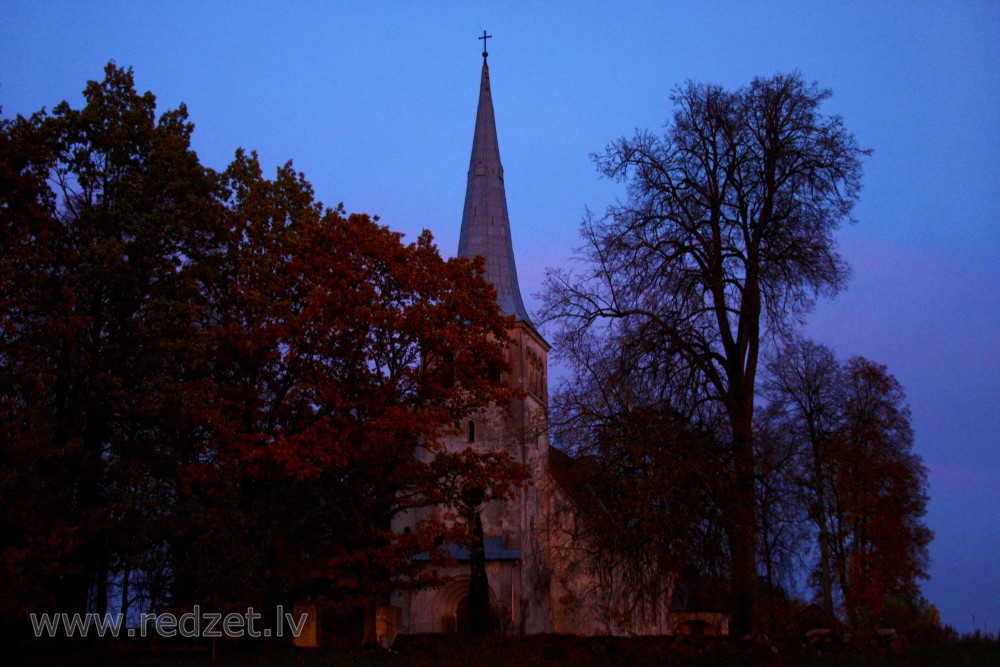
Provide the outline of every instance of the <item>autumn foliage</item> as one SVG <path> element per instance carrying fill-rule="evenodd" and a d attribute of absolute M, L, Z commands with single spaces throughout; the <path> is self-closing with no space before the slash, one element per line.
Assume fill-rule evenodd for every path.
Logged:
<path fill-rule="evenodd" d="M 439 442 L 470 411 L 508 400 L 504 388 L 488 380 L 504 370 L 508 319 L 501 315 L 481 265 L 459 259 L 443 260 L 427 232 L 411 243 L 368 216 L 322 206 L 306 179 L 288 164 L 266 179 L 255 155 L 241 151 L 221 174 L 201 165 L 190 144 L 193 127 L 183 106 L 155 117 L 155 97 L 136 92 L 131 71 L 110 64 L 103 81 L 88 83 L 82 110 L 62 102 L 50 112 L 0 122 L 0 443 L 0 616 L 21 621 L 29 610 L 90 611 L 184 608 L 196 603 L 220 610 L 308 597 L 350 607 L 385 600 L 418 551 L 431 553 L 451 528 L 428 524 L 402 536 L 390 531 L 391 518 L 415 506 L 461 504 L 461 490 L 470 481 L 499 498 L 524 479 L 524 471 L 501 453 L 445 453 Z"/>
<path fill-rule="evenodd" d="M 803 534 L 772 535 L 776 545 L 789 549 L 814 547 L 811 574 L 819 603 L 829 616 L 840 610 L 849 622 L 866 627 L 884 620 L 891 606 L 921 602 L 917 580 L 927 576 L 927 546 L 933 534 L 923 523 L 927 502 L 927 471 L 914 451 L 909 409 L 902 386 L 885 366 L 859 356 L 840 363 L 827 347 L 796 337 L 768 360 L 764 384 L 770 405 L 758 415 L 763 436 L 758 440 L 762 458 L 776 463 L 766 477 L 787 480 L 772 497 L 781 505 L 785 523 L 805 526 Z"/>

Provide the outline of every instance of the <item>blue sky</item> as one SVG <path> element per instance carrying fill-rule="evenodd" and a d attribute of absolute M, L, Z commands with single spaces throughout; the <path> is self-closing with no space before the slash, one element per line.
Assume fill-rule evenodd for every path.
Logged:
<path fill-rule="evenodd" d="M 482 29 L 488 29 L 492 87 L 519 276 L 529 309 L 535 307 L 545 268 L 566 265 L 578 243 L 577 228 L 587 206 L 598 213 L 622 193 L 620 187 L 599 179 L 588 155 L 636 128 L 659 129 L 670 115 L 669 91 L 687 79 L 739 87 L 755 76 L 797 70 L 835 93 L 825 111 L 840 114 L 861 145 L 875 150 L 868 160 L 857 224 L 840 231 L 841 250 L 854 268 L 849 289 L 811 314 L 806 332 L 844 357 L 860 354 L 886 364 L 908 390 L 918 450 L 930 470 L 931 579 L 922 588 L 946 621 L 961 630 L 1000 626 L 1000 334 L 1000 2 L 719 2 L 537 3 L 435 2 L 0 2 L 0 105 L 6 118 L 68 100 L 78 107 L 86 80 L 99 78 L 108 59 L 134 68 L 138 87 L 156 93 L 162 110 L 185 102 L 196 126 L 194 145 L 205 165 L 223 169 L 238 146 L 256 150 L 269 169 L 292 158 L 325 203 L 380 215 L 383 222 L 411 236 L 430 228 L 447 256 L 456 252 L 478 89 Z"/>

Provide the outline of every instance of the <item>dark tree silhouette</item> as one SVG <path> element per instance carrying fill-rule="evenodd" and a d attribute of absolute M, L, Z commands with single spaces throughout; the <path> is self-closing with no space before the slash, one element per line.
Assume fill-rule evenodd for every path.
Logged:
<path fill-rule="evenodd" d="M 793 73 L 754 81 L 734 93 L 712 85 L 690 83 L 674 92 L 675 113 L 662 137 L 644 131 L 612 143 L 594 159 L 603 175 L 627 183 L 627 198 L 611 206 L 602 218 L 586 217 L 582 228 L 581 273 L 553 271 L 548 275 L 545 314 L 561 326 L 560 341 L 603 326 L 653 359 L 669 359 L 674 370 L 690 380 L 687 391 L 719 403 L 727 417 L 729 436 L 727 465 L 731 480 L 724 503 L 734 596 L 734 632 L 751 630 L 756 586 L 755 481 L 752 425 L 758 361 L 763 337 L 784 331 L 810 308 L 816 295 L 836 293 L 849 273 L 835 249 L 833 232 L 848 216 L 859 194 L 862 151 L 839 118 L 822 114 L 819 107 L 831 94 Z"/>
<path fill-rule="evenodd" d="M 204 336 L 195 323 L 202 302 L 198 244 L 209 243 L 217 223 L 212 175 L 201 167 L 189 144 L 192 129 L 183 106 L 155 118 L 155 98 L 134 90 L 132 72 L 109 64 L 103 81 L 87 84 L 82 110 L 61 102 L 51 113 L 2 123 L 5 173 L 0 238 L 0 330 L 0 383 L 2 390 L 3 505 L 11 510 L 8 529 L 3 531 L 4 572 L 14 575 L 2 587 L 12 595 L 5 609 L 56 607 L 64 611 L 108 610 L 110 580 L 122 581 L 122 607 L 128 606 L 130 573 L 162 543 L 172 474 L 178 461 L 192 456 L 202 438 L 193 424 L 208 419 L 192 392 L 207 368 L 197 360 Z"/>
<path fill-rule="evenodd" d="M 472 484 L 493 498 L 505 498 L 526 473 L 504 453 L 444 451 L 442 440 L 466 414 L 508 400 L 508 389 L 491 380 L 507 368 L 505 341 L 513 319 L 502 316 L 481 262 L 442 259 L 428 232 L 410 243 L 368 216 L 323 208 L 304 176 L 287 165 L 265 179 L 255 157 L 242 151 L 222 175 L 203 168 L 189 145 L 193 128 L 183 107 L 155 116 L 155 96 L 136 92 L 132 72 L 109 63 L 103 81 L 87 83 L 82 110 L 59 103 L 50 114 L 0 121 L 0 424 L 0 504 L 0 616 L 21 620 L 31 611 L 107 611 L 120 593 L 120 609 L 203 606 L 220 611 L 285 602 L 300 594 L 370 609 L 399 586 L 428 584 L 415 570 L 415 553 L 439 554 L 437 539 L 466 540 L 465 527 L 422 522 L 412 532 L 396 534 L 389 528 L 393 517 L 412 508 L 438 504 L 462 507 L 461 489 Z M 427 360 L 461 358 L 450 370 Z"/>
<path fill-rule="evenodd" d="M 804 494 L 810 520 L 816 525 L 819 554 L 816 571 L 823 611 L 830 616 L 834 616 L 833 577 L 830 519 L 834 491 L 829 449 L 842 424 L 845 398 L 841 367 L 830 348 L 796 336 L 767 366 L 763 385 L 770 404 L 767 419 L 771 427 L 784 434 L 785 438 L 802 456 L 797 463 L 801 467 L 796 476 Z"/>
<path fill-rule="evenodd" d="M 483 635 L 488 634 L 490 630 L 491 609 L 483 527 L 481 515 L 478 510 L 485 498 L 481 489 L 472 487 L 467 489 L 463 495 L 466 506 L 466 517 L 471 531 L 470 552 L 470 575 L 467 610 L 469 615 L 468 626 L 472 634 Z"/>
<path fill-rule="evenodd" d="M 725 572 L 724 543 L 720 528 L 719 497 L 725 481 L 719 467 L 718 414 L 705 404 L 683 404 L 674 400 L 682 391 L 681 375 L 672 373 L 668 359 L 653 360 L 655 351 L 639 350 L 627 336 L 610 333 L 604 336 L 583 335 L 563 337 L 559 354 L 572 370 L 575 379 L 554 393 L 549 418 L 554 442 L 577 458 L 564 463 L 572 468 L 569 478 L 576 480 L 575 501 L 581 509 L 579 520 L 568 526 L 556 526 L 551 529 L 566 531 L 580 550 L 609 629 L 668 604 L 676 573 L 685 570 L 715 579 Z"/>
<path fill-rule="evenodd" d="M 857 356 L 841 365 L 828 348 L 797 337 L 767 363 L 765 386 L 770 404 L 761 428 L 782 432 L 797 455 L 788 457 L 782 472 L 799 483 L 804 513 L 815 526 L 818 556 L 814 572 L 824 610 L 833 615 L 835 591 L 850 623 L 866 626 L 880 620 L 890 603 L 917 604 L 920 596 L 915 581 L 926 576 L 927 546 L 933 535 L 921 521 L 927 509 L 926 470 L 912 450 L 913 438 L 909 411 L 901 385 L 882 365 Z"/>

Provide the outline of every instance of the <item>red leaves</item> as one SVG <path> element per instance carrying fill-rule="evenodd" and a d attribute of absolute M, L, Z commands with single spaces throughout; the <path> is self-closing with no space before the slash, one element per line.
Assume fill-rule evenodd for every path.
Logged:
<path fill-rule="evenodd" d="M 389 530 L 392 517 L 410 508 L 458 502 L 462 486 L 472 480 L 497 497 L 506 496 L 526 475 L 505 457 L 492 453 L 445 455 L 436 444 L 467 413 L 508 400 L 507 389 L 489 380 L 506 369 L 507 319 L 501 316 L 490 286 L 469 262 L 442 259 L 426 231 L 413 244 L 365 215 L 319 210 L 306 183 L 285 167 L 274 182 L 262 179 L 255 158 L 240 155 L 227 172 L 229 219 L 235 224 L 224 263 L 232 293 L 224 291 L 218 305 L 224 322 L 219 355 L 226 422 L 219 443 L 240 456 L 235 462 L 263 493 L 251 500 L 259 506 L 274 506 L 270 489 L 295 501 L 280 503 L 281 511 L 309 518 L 308 529 L 285 530 L 280 514 L 266 519 L 275 541 L 284 545 L 276 558 L 294 558 L 279 565 L 305 590 L 355 599 L 387 593 L 394 574 L 412 574 L 412 556 L 426 549 L 431 535 L 423 528 L 404 537 Z M 456 359 L 451 383 L 444 380 L 439 359 Z"/>
<path fill-rule="evenodd" d="M 777 451 L 779 442 L 789 449 L 782 465 L 799 481 L 804 511 L 815 525 L 821 554 L 815 568 L 828 612 L 833 613 L 833 585 L 839 586 L 848 620 L 864 624 L 877 621 L 890 598 L 916 599 L 918 578 L 925 576 L 927 547 L 931 534 L 921 521 L 926 511 L 926 470 L 913 450 L 913 433 L 903 388 L 884 366 L 858 356 L 841 365 L 828 348 L 799 338 L 769 363 L 767 383 L 771 401 L 765 420 L 772 435 L 760 443 Z"/>
<path fill-rule="evenodd" d="M 68 611 L 86 604 L 87 593 L 127 579 L 157 588 L 140 592 L 157 605 L 164 602 L 228 604 L 255 596 L 346 590 L 381 592 L 415 548 L 425 549 L 429 533 L 399 541 L 388 529 L 393 516 L 408 508 L 454 500 L 466 477 L 502 496 L 520 474 L 494 454 L 453 459 L 439 454 L 438 439 L 468 412 L 507 400 L 506 389 L 489 380 L 505 369 L 506 327 L 479 266 L 441 258 L 427 232 L 412 244 L 366 215 L 324 209 L 304 176 L 287 164 L 266 180 L 255 155 L 240 151 L 223 175 L 203 168 L 190 148 L 191 124 L 183 107 L 155 119 L 155 97 L 136 93 L 131 72 L 111 65 L 102 82 L 88 83 L 83 110 L 60 104 L 51 115 L 0 123 L 0 417 L 7 439 L 0 442 L 0 500 L 11 509 L 0 523 L 1 585 L 18 592 L 18 601 L 0 600 L 0 614 L 20 604 L 41 604 L 60 594 Z M 27 581 L 18 580 L 31 558 L 51 565 Z M 448 383 L 435 359 L 458 359 Z"/>

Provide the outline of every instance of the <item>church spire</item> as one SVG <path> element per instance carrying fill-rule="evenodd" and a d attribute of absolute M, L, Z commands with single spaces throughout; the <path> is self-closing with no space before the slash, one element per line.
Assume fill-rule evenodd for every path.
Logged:
<path fill-rule="evenodd" d="M 487 61 L 486 40 L 489 36 L 483 31 L 484 50 L 480 92 L 458 251 L 458 256 L 472 258 L 481 254 L 486 261 L 486 277 L 496 289 L 498 302 L 504 314 L 516 316 L 518 320 L 531 324 L 520 293 L 515 265 L 503 178 L 503 169 L 500 160 Z"/>

